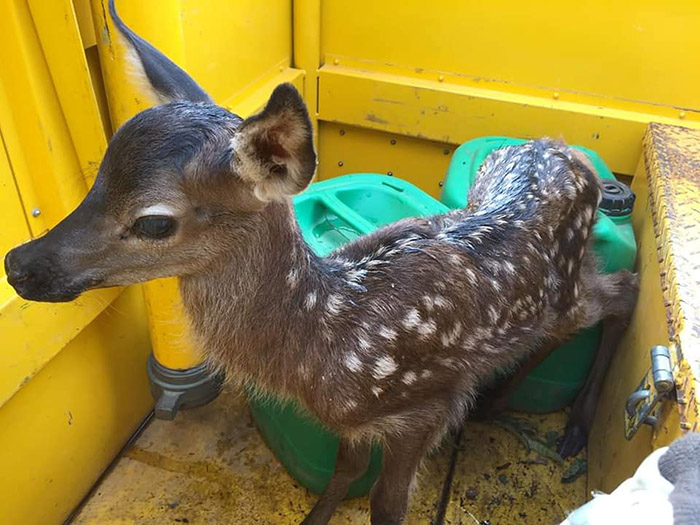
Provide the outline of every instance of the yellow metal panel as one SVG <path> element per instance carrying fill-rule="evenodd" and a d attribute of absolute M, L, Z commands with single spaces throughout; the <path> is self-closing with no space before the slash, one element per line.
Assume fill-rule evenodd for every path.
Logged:
<path fill-rule="evenodd" d="M 0 524 L 40 525 L 62 522 L 83 497 L 147 414 L 152 405 L 145 365 L 149 349 L 149 342 L 141 294 L 137 287 L 125 291 L 116 302 L 77 337 L 0 410 L 0 464 L 2 468 L 0 479 Z"/>
<path fill-rule="evenodd" d="M 650 0 L 611 2 L 604 0 L 581 2 L 512 2 L 502 3 L 456 0 L 430 4 L 419 0 L 358 1 L 326 0 L 322 10 L 322 48 L 326 64 L 332 63 L 333 57 L 364 60 L 366 69 L 380 70 L 388 64 L 431 72 L 434 76 L 453 73 L 498 90 L 539 90 L 542 97 L 551 98 L 554 92 L 573 97 L 592 95 L 601 100 L 600 105 L 625 109 L 635 100 L 652 107 L 664 107 L 662 114 L 675 117 L 680 109 L 700 109 L 700 70 L 689 65 L 700 61 L 700 3 L 684 0 Z"/>
<path fill-rule="evenodd" d="M 291 2 L 287 0 L 239 0 L 235 2 L 205 2 L 194 0 L 181 0 L 182 29 L 185 46 L 185 64 L 187 70 L 215 100 L 222 101 L 253 85 L 258 84 L 283 69 L 290 66 L 292 50 Z M 158 9 L 165 2 L 157 2 Z M 161 26 L 165 22 L 159 21 L 158 32 Z"/>
<path fill-rule="evenodd" d="M 96 45 L 96 38 L 90 4 L 90 0 L 73 0 L 73 4 L 83 46 L 87 49 L 88 48 Z"/>
<path fill-rule="evenodd" d="M 106 148 L 106 138 L 78 28 L 76 17 L 71 0 L 56 0 L 47 3 L 41 0 L 29 0 L 29 5 L 40 42 L 70 133 L 71 138 L 80 162 L 80 167 L 90 184 L 93 181 Z"/>
<path fill-rule="evenodd" d="M 9 161 L 2 139 L 2 135 L 0 132 L 0 210 L 2 210 L 2 227 L 0 227 L 0 257 L 10 249 L 29 238 L 29 228 L 22 208 L 20 199 L 10 167 Z M 4 279 L 5 272 L 4 264 L 0 264 L 0 281 Z"/>
<path fill-rule="evenodd" d="M 319 102 L 319 116 L 321 120 L 366 127 L 422 138 L 455 144 L 483 135 L 505 135 L 531 138 L 551 136 L 595 149 L 615 172 L 633 174 L 641 152 L 641 142 L 647 124 L 652 116 L 635 112 L 530 96 L 423 79 L 325 64 L 320 71 Z M 659 122 L 678 123 L 678 119 L 654 117 Z"/>
<path fill-rule="evenodd" d="M 81 169 L 35 30 L 27 4 L 19 0 L 5 1 L 0 23 L 0 127 L 11 162 L 15 179 L 22 197 L 25 212 L 30 219 L 31 234 L 36 235 L 55 224 L 77 205 L 86 192 L 86 186 Z M 35 207 L 42 212 L 38 217 L 31 216 Z"/>
<path fill-rule="evenodd" d="M 265 105 L 268 100 L 271 93 L 278 84 L 286 82 L 292 83 L 301 92 L 304 88 L 304 74 L 302 70 L 291 68 L 281 68 L 263 80 L 259 84 L 255 84 L 248 87 L 239 92 L 235 95 L 221 102 L 224 107 L 244 118 L 260 111 Z"/>
<path fill-rule="evenodd" d="M 293 27 L 294 47 L 293 52 L 294 66 L 303 69 L 306 73 L 302 92 L 308 106 L 314 132 L 315 147 L 318 148 L 318 121 L 317 117 L 318 109 L 318 76 L 317 71 L 321 63 L 320 39 L 321 25 L 321 0 L 294 0 L 293 5 Z"/>
<path fill-rule="evenodd" d="M 76 300 L 66 304 L 32 302 L 23 300 L 15 294 L 3 277 L 0 281 L 0 334 L 2 334 L 2 351 L 0 351 L 0 406 L 9 399 L 53 358 L 109 305 L 119 293 L 120 289 L 106 289 L 89 292 Z"/>
<path fill-rule="evenodd" d="M 349 126 L 344 126 L 327 122 L 320 122 L 320 154 L 318 176 L 321 180 L 352 173 L 368 172 L 392 175 L 408 181 L 435 197 L 439 198 L 441 190 L 440 182 L 444 179 L 453 149 L 451 145 Z"/>
<path fill-rule="evenodd" d="M 700 319 L 697 314 L 700 310 L 700 266 L 698 262 L 698 253 L 700 249 L 700 131 L 674 126 L 651 124 L 645 139 L 645 160 L 647 164 L 647 176 L 657 249 L 659 255 L 666 311 L 672 343 L 681 354 L 678 379 L 681 424 L 684 429 L 698 431 L 698 405 L 696 397 L 696 380 L 700 375 Z"/>
<path fill-rule="evenodd" d="M 700 131 L 680 127 L 650 124 L 644 143 L 644 157 L 632 186 L 638 198 L 633 218 L 639 246 L 640 299 L 630 328 L 609 370 L 589 448 L 590 466 L 589 487 L 609 490 L 634 471 L 637 465 L 652 448 L 665 445 L 687 430 L 698 430 L 698 416 L 696 380 L 700 371 L 700 327 L 697 314 L 700 309 L 700 270 L 697 259 L 700 242 L 700 168 Z M 628 444 L 622 437 L 624 402 L 650 367 L 648 349 L 659 344 L 671 346 L 674 362 L 679 403 L 666 403 L 656 433 L 645 427 Z"/>
<path fill-rule="evenodd" d="M 650 367 L 649 350 L 656 345 L 669 345 L 669 337 L 666 325 L 658 258 L 646 180 L 645 167 L 642 163 L 633 181 L 632 188 L 637 197 L 633 217 L 633 221 L 638 247 L 637 271 L 640 279 L 640 292 L 638 304 L 626 334 L 609 368 L 597 411 L 595 423 L 590 436 L 588 450 L 588 490 L 611 491 L 622 481 L 633 474 L 639 464 L 652 450 L 652 433 L 650 427 L 644 425 L 629 443 L 625 438 L 623 412 L 626 399 L 636 388 Z"/>

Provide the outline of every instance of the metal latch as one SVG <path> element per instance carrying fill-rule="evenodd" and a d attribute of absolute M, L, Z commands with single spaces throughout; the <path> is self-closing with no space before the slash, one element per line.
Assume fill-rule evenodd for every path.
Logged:
<path fill-rule="evenodd" d="M 651 360 L 651 368 L 640 383 L 637 389 L 628 398 L 626 402 L 624 419 L 625 423 L 625 436 L 628 441 L 632 438 L 643 424 L 655 427 L 657 423 L 662 401 L 673 397 L 674 391 L 674 381 L 670 351 L 667 346 L 655 346 L 650 350 Z"/>

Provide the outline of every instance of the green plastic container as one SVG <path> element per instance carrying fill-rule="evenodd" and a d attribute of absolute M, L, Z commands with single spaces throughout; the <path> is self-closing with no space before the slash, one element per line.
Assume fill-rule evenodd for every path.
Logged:
<path fill-rule="evenodd" d="M 379 227 L 409 216 L 427 216 L 447 212 L 449 208 L 409 183 L 386 175 L 357 174 L 340 177 L 314 184 L 294 201 L 295 212 L 304 238 L 318 255 L 324 256 L 339 246 Z M 295 403 L 283 403 L 267 398 L 260 398 L 250 394 L 249 403 L 254 418 L 258 427 L 268 444 L 291 475 L 302 485 L 314 493 L 319 493 L 324 490 L 333 472 L 339 443 L 337 436 L 325 429 L 311 416 Z M 381 450 L 378 446 L 373 451 L 367 472 L 350 486 L 348 497 L 357 497 L 367 493 L 381 470 Z"/>
<path fill-rule="evenodd" d="M 583 331 L 570 341 L 557 349 L 524 380 L 511 399 L 509 408 L 526 412 L 545 413 L 558 410 L 571 403 L 584 384 L 593 364 L 601 336 L 600 325 Z M 633 270 L 637 249 L 631 222 L 632 197 L 622 207 L 610 206 L 606 199 L 601 206 L 593 233 L 594 248 L 602 263 L 604 271 L 612 273 L 621 269 Z M 512 145 L 524 144 L 526 140 L 503 137 L 484 137 L 464 143 L 454 153 L 450 163 L 440 200 L 452 209 L 466 206 L 469 189 L 474 181 L 478 170 L 486 157 L 496 149 Z M 573 146 L 587 154 L 602 179 L 615 181 L 614 175 L 597 153 L 584 147 Z M 610 190 L 619 191 L 613 181 Z M 621 195 L 618 203 L 625 199 Z M 615 195 L 609 196 L 615 201 Z"/>

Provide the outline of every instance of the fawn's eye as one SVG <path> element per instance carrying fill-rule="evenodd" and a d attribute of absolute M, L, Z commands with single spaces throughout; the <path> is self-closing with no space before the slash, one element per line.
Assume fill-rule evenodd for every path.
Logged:
<path fill-rule="evenodd" d="M 167 216 L 152 215 L 150 216 L 142 216 L 135 221 L 131 229 L 134 234 L 140 237 L 152 239 L 163 239 L 173 234 L 176 228 L 176 222 L 174 218 Z"/>

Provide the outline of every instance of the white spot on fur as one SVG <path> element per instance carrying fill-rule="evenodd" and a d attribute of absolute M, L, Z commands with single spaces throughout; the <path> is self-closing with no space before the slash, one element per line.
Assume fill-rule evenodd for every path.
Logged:
<path fill-rule="evenodd" d="M 436 307 L 445 309 L 454 307 L 453 306 L 451 302 L 441 295 L 436 295 L 433 300 L 433 302 Z"/>
<path fill-rule="evenodd" d="M 425 306 L 428 311 L 432 311 L 435 305 L 434 302 L 433 298 L 427 295 L 423 296 L 423 302 Z"/>
<path fill-rule="evenodd" d="M 359 348 L 365 351 L 369 350 L 371 347 L 371 343 L 364 336 L 360 336 L 358 339 L 358 344 Z"/>
<path fill-rule="evenodd" d="M 417 376 L 415 372 L 411 371 L 405 373 L 402 379 L 402 382 L 407 385 L 409 385 L 413 383 L 417 380 Z"/>
<path fill-rule="evenodd" d="M 496 310 L 492 305 L 488 309 L 488 314 L 491 321 L 494 325 L 497 323 L 498 319 L 498 314 Z"/>
<path fill-rule="evenodd" d="M 288 273 L 286 279 L 287 283 L 291 288 L 295 288 L 298 282 L 298 274 L 299 274 L 298 270 L 294 267 L 292 267 Z"/>
<path fill-rule="evenodd" d="M 569 259 L 567 265 L 567 270 L 569 275 L 571 275 L 573 271 L 574 266 L 574 262 L 573 259 Z"/>
<path fill-rule="evenodd" d="M 573 240 L 575 234 L 574 230 L 570 227 L 568 227 L 566 231 L 566 235 L 568 240 L 571 241 Z"/>
<path fill-rule="evenodd" d="M 470 283 L 475 285 L 477 282 L 476 274 L 475 273 L 471 268 L 465 267 L 463 270 L 467 278 Z"/>
<path fill-rule="evenodd" d="M 454 345 L 458 340 L 462 332 L 462 325 L 460 321 L 456 321 L 452 329 L 448 332 L 442 334 L 441 338 L 442 346 L 447 347 Z"/>
<path fill-rule="evenodd" d="M 359 283 L 367 275 L 367 271 L 363 269 L 354 269 L 347 272 L 347 280 L 354 283 Z"/>
<path fill-rule="evenodd" d="M 380 337 L 381 337 L 390 341 L 394 341 L 397 338 L 398 334 L 395 330 L 385 326 L 381 326 L 378 333 Z"/>
<path fill-rule="evenodd" d="M 383 389 L 377 386 L 373 386 L 371 389 L 372 392 L 374 396 L 378 398 L 383 391 Z"/>
<path fill-rule="evenodd" d="M 328 312 L 332 315 L 336 315 L 340 312 L 342 305 L 342 296 L 338 294 L 331 294 L 328 298 L 326 306 Z"/>
<path fill-rule="evenodd" d="M 447 358 L 441 358 L 438 360 L 441 365 L 448 368 L 457 368 L 458 365 L 454 359 L 450 357 L 445 357 Z"/>
<path fill-rule="evenodd" d="M 347 368 L 352 372 L 359 372 L 363 368 L 363 364 L 357 355 L 353 352 L 348 352 L 344 357 L 344 363 Z"/>
<path fill-rule="evenodd" d="M 384 378 L 392 374 L 397 370 L 398 366 L 397 364 L 391 356 L 381 356 L 375 363 L 372 374 L 374 378 L 379 380 Z"/>
<path fill-rule="evenodd" d="M 437 327 L 435 321 L 431 319 L 426 321 L 419 324 L 417 328 L 418 333 L 424 338 L 429 336 L 435 333 Z"/>
<path fill-rule="evenodd" d="M 311 291 L 306 297 L 304 302 L 304 306 L 307 311 L 311 311 L 313 309 L 317 302 L 317 296 L 316 292 Z"/>
<path fill-rule="evenodd" d="M 420 377 L 423 379 L 426 379 L 432 376 L 432 371 L 428 369 L 424 369 L 421 373 Z"/>
<path fill-rule="evenodd" d="M 404 327 L 408 329 L 412 329 L 418 326 L 421 322 L 421 318 L 419 313 L 416 308 L 411 308 L 408 312 L 402 323 Z"/>

